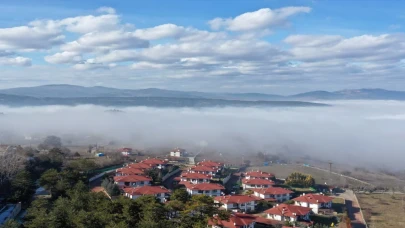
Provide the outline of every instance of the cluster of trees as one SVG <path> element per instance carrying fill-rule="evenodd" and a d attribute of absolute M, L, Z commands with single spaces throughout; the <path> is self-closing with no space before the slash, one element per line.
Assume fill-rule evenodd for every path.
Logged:
<path fill-rule="evenodd" d="M 287 177 L 285 183 L 288 185 L 292 186 L 307 187 L 312 187 L 315 185 L 315 181 L 313 177 L 310 175 L 297 172 L 293 172 Z"/>
<path fill-rule="evenodd" d="M 218 213 L 221 219 L 227 219 L 230 213 L 218 209 L 215 205 L 212 198 L 207 196 L 201 195 L 190 197 L 184 189 L 174 191 L 169 203 L 165 204 L 160 203 L 154 196 L 143 196 L 133 200 L 123 197 L 118 197 L 117 200 L 112 201 L 103 194 L 90 192 L 86 184 L 80 181 L 69 190 L 65 196 L 61 196 L 55 200 L 49 200 L 41 199 L 35 200 L 27 211 L 26 222 L 24 226 L 28 228 L 51 227 L 62 227 L 66 228 L 81 227 L 91 228 L 106 227 L 116 228 L 139 227 L 158 228 L 162 227 L 173 228 L 202 228 L 207 226 L 208 219 Z"/>
<path fill-rule="evenodd" d="M 152 168 L 154 169 L 148 169 L 144 171 L 145 175 L 150 177 L 155 185 L 161 185 L 162 179 L 163 175 L 161 170 L 156 168 Z"/>
<path fill-rule="evenodd" d="M 109 177 L 105 177 L 107 178 L 104 178 L 101 184 L 101 185 L 110 196 L 116 196 L 120 195 L 120 190 L 118 186 L 118 185 L 115 184 L 113 179 Z"/>
<path fill-rule="evenodd" d="M 49 190 L 54 198 L 61 196 L 67 196 L 67 191 L 75 186 L 77 182 L 81 181 L 87 184 L 87 177 L 80 172 L 76 170 L 68 169 L 64 169 L 63 171 L 59 171 L 55 169 L 49 169 L 43 173 L 39 179 L 39 184 L 46 189 Z"/>

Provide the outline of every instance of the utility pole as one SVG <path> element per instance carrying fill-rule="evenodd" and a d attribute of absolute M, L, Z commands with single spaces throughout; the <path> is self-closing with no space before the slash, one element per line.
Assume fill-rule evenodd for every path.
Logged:
<path fill-rule="evenodd" d="M 330 161 L 328 162 L 329 164 L 329 186 L 332 182 L 332 164 L 334 164 Z"/>

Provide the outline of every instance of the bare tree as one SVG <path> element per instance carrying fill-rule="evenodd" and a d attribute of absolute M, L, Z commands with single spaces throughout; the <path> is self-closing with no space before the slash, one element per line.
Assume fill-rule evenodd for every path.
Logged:
<path fill-rule="evenodd" d="M 0 156 L 0 185 L 1 185 L 6 181 L 13 177 L 22 167 L 23 160 L 22 157 L 13 153 L 7 153 L 7 154 Z"/>

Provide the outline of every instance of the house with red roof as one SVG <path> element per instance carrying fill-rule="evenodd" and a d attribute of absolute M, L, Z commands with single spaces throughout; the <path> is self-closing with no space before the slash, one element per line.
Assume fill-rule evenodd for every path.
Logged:
<path fill-rule="evenodd" d="M 289 221 L 293 222 L 298 221 L 310 221 L 310 217 L 309 216 L 311 213 L 311 209 L 307 207 L 303 207 L 294 205 L 286 204 L 281 204 L 269 209 L 263 212 L 267 214 L 267 218 L 279 221 L 284 221 L 282 222 Z"/>
<path fill-rule="evenodd" d="M 267 188 L 275 184 L 273 181 L 265 179 L 249 179 L 243 178 L 242 181 L 242 186 L 244 190 L 248 189 L 257 188 Z"/>
<path fill-rule="evenodd" d="M 152 179 L 148 177 L 139 175 L 130 175 L 126 176 L 114 176 L 114 181 L 117 185 L 122 187 L 125 186 L 135 187 L 151 185 L 151 183 Z"/>
<path fill-rule="evenodd" d="M 156 197 L 160 202 L 164 203 L 169 195 L 170 191 L 164 187 L 162 186 L 144 186 L 140 187 L 131 187 L 125 188 L 123 189 L 124 193 L 125 196 L 131 199 L 135 199 L 141 196 L 148 195 L 152 195 Z"/>
<path fill-rule="evenodd" d="M 257 216 L 241 213 L 233 213 L 232 215 L 231 213 L 229 220 L 222 220 L 216 216 L 215 216 L 211 219 L 208 222 L 208 227 L 217 228 L 254 228 L 256 222 Z"/>
<path fill-rule="evenodd" d="M 317 214 L 319 213 L 319 209 L 329 209 L 332 207 L 332 203 L 333 197 L 326 196 L 322 194 L 303 194 L 303 195 L 293 199 L 295 201 L 295 205 L 311 208 L 313 212 Z"/>
<path fill-rule="evenodd" d="M 220 196 L 225 188 L 222 185 L 213 183 L 207 183 L 193 184 L 187 183 L 185 184 L 187 192 L 191 195 L 195 195 L 202 194 L 213 197 Z"/>
<path fill-rule="evenodd" d="M 219 162 L 215 162 L 210 160 L 206 160 L 202 161 L 196 164 L 199 166 L 203 166 L 215 168 L 218 172 L 219 171 L 223 168 L 224 164 Z"/>
<path fill-rule="evenodd" d="M 197 173 L 209 175 L 214 176 L 218 171 L 216 168 L 212 167 L 204 166 L 200 165 L 192 167 L 189 170 L 190 173 Z"/>
<path fill-rule="evenodd" d="M 229 210 L 236 210 L 242 212 L 249 212 L 254 211 L 257 203 L 257 202 L 261 199 L 251 195 L 227 195 L 223 196 L 218 196 L 214 198 L 214 202 L 216 203 L 220 203 L 222 208 Z"/>
<path fill-rule="evenodd" d="M 244 175 L 246 179 L 264 179 L 271 180 L 275 178 L 275 175 L 271 173 L 259 171 L 249 171 L 251 172 L 246 172 Z"/>
<path fill-rule="evenodd" d="M 287 189 L 279 187 L 271 187 L 267 188 L 260 188 L 250 189 L 254 191 L 254 196 L 258 197 L 259 198 L 272 201 L 283 202 L 291 199 L 291 194 L 294 192 Z"/>
<path fill-rule="evenodd" d="M 164 169 L 166 167 L 167 163 L 167 161 L 158 159 L 156 158 L 149 158 L 151 159 L 147 159 L 140 162 L 138 163 L 146 164 L 152 167 L 153 168 Z"/>
<path fill-rule="evenodd" d="M 124 156 L 128 156 L 132 154 L 132 148 L 120 148 L 119 151 Z"/>
<path fill-rule="evenodd" d="M 128 164 L 127 167 L 132 168 L 144 170 L 150 169 L 154 168 L 151 165 L 142 163 L 130 163 L 132 164 Z"/>
<path fill-rule="evenodd" d="M 187 182 L 194 184 L 203 183 L 209 183 L 212 178 L 211 176 L 205 174 L 197 173 L 184 172 L 179 176 L 180 181 L 184 183 Z"/>
<path fill-rule="evenodd" d="M 122 168 L 116 169 L 116 176 L 120 176 L 137 175 L 145 175 L 145 174 L 144 170 L 130 167 L 124 167 Z"/>

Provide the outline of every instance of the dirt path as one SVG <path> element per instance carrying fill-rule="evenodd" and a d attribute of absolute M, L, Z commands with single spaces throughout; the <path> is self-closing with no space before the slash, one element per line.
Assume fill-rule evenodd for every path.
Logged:
<path fill-rule="evenodd" d="M 346 204 L 348 215 L 352 222 L 352 227 L 355 228 L 365 228 L 367 227 L 365 222 L 361 214 L 361 211 L 360 206 L 352 190 L 345 190 L 347 191 L 338 195 L 346 200 Z"/>

